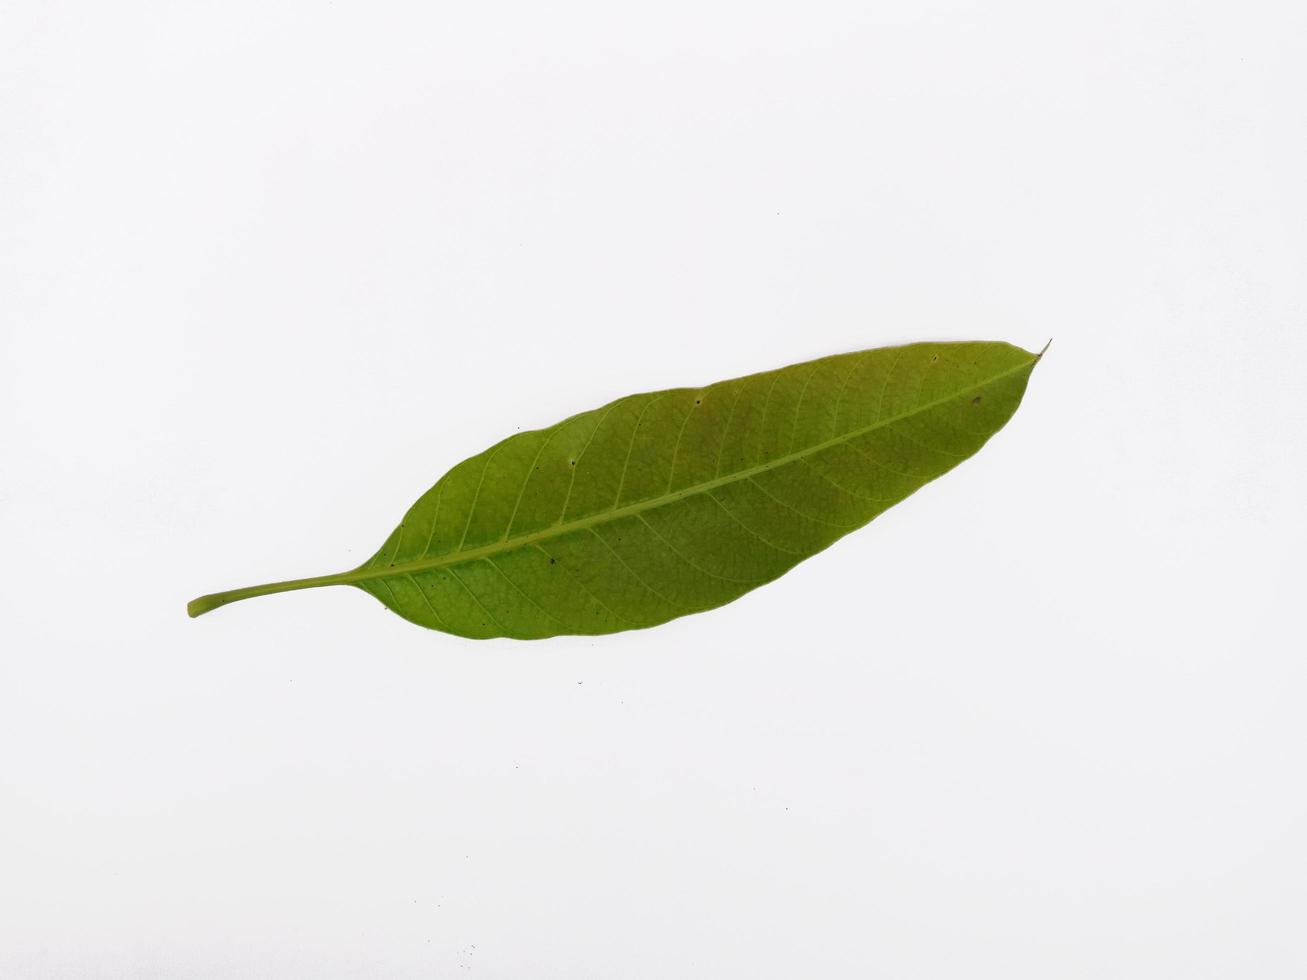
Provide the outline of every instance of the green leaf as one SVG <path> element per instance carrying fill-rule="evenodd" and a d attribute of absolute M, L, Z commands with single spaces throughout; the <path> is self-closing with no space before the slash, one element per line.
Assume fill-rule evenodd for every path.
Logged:
<path fill-rule="evenodd" d="M 413 505 L 376 554 L 359 568 L 340 574 L 268 584 L 201 597 L 187 606 L 192 617 L 244 597 L 345 583 L 366 590 L 399 615 L 422 626 L 472 638 L 540 638 L 562 634 L 599 634 L 641 628 L 722 605 L 779 576 L 974 454 L 1016 411 L 1038 356 L 1004 343 L 915 344 L 839 355 L 710 385 L 633 395 L 542 429 L 520 433 L 455 466 Z"/>

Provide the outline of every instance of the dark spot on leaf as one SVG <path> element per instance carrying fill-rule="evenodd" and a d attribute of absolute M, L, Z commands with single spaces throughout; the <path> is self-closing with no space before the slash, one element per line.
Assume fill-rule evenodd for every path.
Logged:
<path fill-rule="evenodd" d="M 982 400 L 982 396 L 978 395 L 972 399 L 971 404 L 974 405 L 979 405 Z"/>
<path fill-rule="evenodd" d="M 551 565 L 555 564 L 556 560 L 555 559 L 551 557 L 549 561 Z"/>
<path fill-rule="evenodd" d="M 576 460 L 574 459 L 569 461 L 569 465 L 574 466 L 576 465 Z"/>

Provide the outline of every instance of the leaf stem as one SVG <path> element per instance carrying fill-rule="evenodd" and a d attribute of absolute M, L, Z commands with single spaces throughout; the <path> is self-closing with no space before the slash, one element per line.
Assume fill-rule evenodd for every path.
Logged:
<path fill-rule="evenodd" d="M 290 591 L 349 583 L 351 573 L 336 574 L 296 579 L 252 586 L 205 595 L 192 600 L 187 604 L 187 614 L 193 618 L 233 602 L 253 597 Z"/>

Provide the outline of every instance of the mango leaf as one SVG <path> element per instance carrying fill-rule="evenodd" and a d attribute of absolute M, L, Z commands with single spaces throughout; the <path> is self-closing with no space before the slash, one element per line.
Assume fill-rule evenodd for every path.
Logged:
<path fill-rule="evenodd" d="M 353 571 L 233 590 L 197 598 L 187 606 L 191 617 L 251 596 L 329 585 L 356 585 L 414 624 L 466 637 L 542 638 L 562 634 L 599 634 L 646 627 L 722 605 L 774 579 L 974 454 L 1016 411 L 1039 356 L 1003 342 L 915 344 L 833 356 L 710 385 L 632 395 L 540 430 L 521 432 L 456 465 L 416 502 L 373 557 Z"/>

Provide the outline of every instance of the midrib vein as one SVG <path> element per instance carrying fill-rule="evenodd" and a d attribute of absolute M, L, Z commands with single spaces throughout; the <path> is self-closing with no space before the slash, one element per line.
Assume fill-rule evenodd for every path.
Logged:
<path fill-rule="evenodd" d="M 1032 366 L 1040 359 L 1035 355 L 1029 361 L 1008 369 L 975 384 L 909 410 L 757 465 L 678 490 L 589 516 L 478 547 L 414 561 L 354 570 L 326 577 L 322 584 L 349 584 L 376 579 L 406 575 L 464 564 L 532 545 L 661 507 L 741 480 L 745 480 L 932 409 L 991 385 Z"/>

